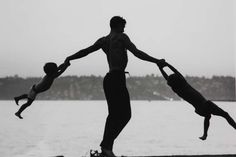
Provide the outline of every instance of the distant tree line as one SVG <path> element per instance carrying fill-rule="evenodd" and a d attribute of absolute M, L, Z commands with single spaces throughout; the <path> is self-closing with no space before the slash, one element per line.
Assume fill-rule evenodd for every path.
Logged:
<path fill-rule="evenodd" d="M 103 77 L 99 76 L 92 76 L 66 76 L 56 79 L 51 88 L 47 91 L 38 95 L 37 99 L 40 100 L 104 100 L 105 98 L 102 86 L 103 86 Z M 159 76 L 152 75 L 148 75 L 140 77 L 129 77 L 127 74 L 127 87 L 130 93 L 131 100 L 177 100 L 181 99 L 170 89 L 163 77 Z M 208 99 L 212 100 L 227 101 L 235 101 L 235 78 L 230 76 L 214 76 L 210 78 L 200 77 L 196 77 L 186 76 L 187 81 L 203 95 Z M 10 100 L 14 97 L 24 93 L 28 93 L 30 87 L 34 84 L 38 82 L 42 78 L 36 77 L 21 78 L 21 77 L 16 76 L 0 78 L 0 100 Z"/>

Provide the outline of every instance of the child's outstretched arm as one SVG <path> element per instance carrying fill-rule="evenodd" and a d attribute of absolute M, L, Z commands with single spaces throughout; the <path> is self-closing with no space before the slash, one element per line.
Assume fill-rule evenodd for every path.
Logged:
<path fill-rule="evenodd" d="M 168 63 L 167 64 L 167 65 L 174 73 L 179 75 L 180 76 L 184 77 L 180 72 L 171 65 Z"/>
<path fill-rule="evenodd" d="M 58 71 L 55 77 L 59 77 L 68 67 L 69 65 L 70 67 L 70 63 L 69 62 L 67 63 L 63 63 L 58 67 Z"/>
<path fill-rule="evenodd" d="M 163 67 L 164 68 L 163 66 L 158 66 L 160 70 L 160 71 L 165 79 L 168 80 L 168 74 L 164 71 Z"/>
<path fill-rule="evenodd" d="M 203 136 L 199 137 L 201 140 L 206 140 L 206 139 L 208 135 L 208 130 L 210 125 L 210 121 L 211 115 L 207 116 L 204 118 L 204 131 Z"/>

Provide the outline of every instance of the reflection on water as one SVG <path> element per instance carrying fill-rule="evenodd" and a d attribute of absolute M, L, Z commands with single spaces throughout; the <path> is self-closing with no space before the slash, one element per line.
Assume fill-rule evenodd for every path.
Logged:
<path fill-rule="evenodd" d="M 17 119 L 14 115 L 18 108 L 12 101 L 0 101 L 0 122 L 1 126 L 0 133 L 0 155 L 6 157 L 36 157 L 62 155 L 68 157 L 81 156 L 86 154 L 91 149 L 99 149 L 99 145 L 102 138 L 105 120 L 107 114 L 106 101 L 36 101 L 21 115 L 25 118 L 23 120 Z M 114 146 L 114 152 L 118 155 L 157 155 L 180 154 L 209 154 L 232 153 L 236 153 L 236 133 L 234 129 L 228 125 L 224 119 L 213 116 L 210 127 L 208 141 L 202 141 L 197 138 L 202 135 L 203 119 L 194 113 L 193 109 L 190 105 L 183 101 L 176 101 L 172 102 L 166 101 L 132 101 L 132 118 L 128 125 L 118 138 Z M 228 111 L 231 116 L 236 120 L 236 107 L 235 102 L 216 102 L 219 106 Z"/>

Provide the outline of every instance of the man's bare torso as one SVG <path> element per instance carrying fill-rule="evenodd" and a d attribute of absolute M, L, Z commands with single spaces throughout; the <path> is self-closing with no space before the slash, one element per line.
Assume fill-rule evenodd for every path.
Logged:
<path fill-rule="evenodd" d="M 125 47 L 124 33 L 110 33 L 110 34 L 105 37 L 104 36 L 101 40 L 102 44 L 102 49 L 105 53 L 107 57 L 107 59 L 109 66 L 109 70 L 111 71 L 118 70 L 125 71 L 125 69 L 127 65 L 128 59 L 127 54 L 127 50 Z"/>

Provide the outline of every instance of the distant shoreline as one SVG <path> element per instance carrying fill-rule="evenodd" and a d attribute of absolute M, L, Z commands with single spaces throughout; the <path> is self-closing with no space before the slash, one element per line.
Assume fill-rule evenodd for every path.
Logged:
<path fill-rule="evenodd" d="M 103 77 L 91 76 L 63 76 L 56 79 L 51 87 L 48 91 L 38 94 L 37 100 L 105 100 L 105 97 L 103 89 Z M 129 91 L 131 100 L 145 100 L 149 101 L 158 100 L 181 100 L 181 98 L 176 95 L 167 84 L 165 79 L 162 76 L 148 75 L 143 77 L 127 76 L 126 84 Z M 199 77 L 194 77 L 186 76 L 186 80 L 207 99 L 215 101 L 236 101 L 236 94 L 235 77 L 215 76 L 211 78 Z M 16 96 L 20 95 L 24 93 L 28 93 L 31 86 L 40 81 L 41 77 L 29 78 L 21 78 L 16 76 L 12 77 L 0 78 L 0 100 L 12 100 Z"/>

